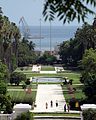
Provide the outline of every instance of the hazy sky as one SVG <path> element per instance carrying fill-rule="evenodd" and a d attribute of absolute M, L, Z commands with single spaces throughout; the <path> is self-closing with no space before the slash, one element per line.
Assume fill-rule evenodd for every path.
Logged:
<path fill-rule="evenodd" d="M 9 17 L 10 21 L 14 22 L 18 25 L 19 25 L 19 21 L 22 16 L 24 16 L 25 19 L 28 25 L 33 25 L 35 26 L 40 25 L 40 17 L 42 19 L 42 23 L 41 24 L 43 25 L 47 25 L 48 27 L 49 23 L 50 22 L 44 22 L 42 13 L 43 9 L 44 0 L 0 0 L 0 5 L 2 8 L 4 15 L 7 15 L 5 16 Z M 56 26 L 63 25 L 63 22 L 62 21 L 58 21 L 57 17 L 52 23 L 52 25 L 58 25 Z M 88 17 L 87 22 L 91 24 L 93 21 L 94 16 L 89 16 L 89 19 Z M 82 23 L 78 24 L 77 21 L 75 21 L 69 24 L 72 25 L 70 26 L 77 25 L 75 26 L 82 25 Z M 64 25 L 68 25 L 67 23 Z"/>

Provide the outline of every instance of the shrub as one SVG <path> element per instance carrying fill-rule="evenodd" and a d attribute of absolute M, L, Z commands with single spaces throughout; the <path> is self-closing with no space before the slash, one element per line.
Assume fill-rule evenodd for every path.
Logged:
<path fill-rule="evenodd" d="M 32 113 L 26 112 L 28 113 L 23 113 L 19 116 L 16 116 L 18 117 L 14 120 L 33 120 L 33 115 L 30 114 Z"/>
<path fill-rule="evenodd" d="M 24 89 L 26 89 L 27 85 L 25 84 L 23 84 L 22 87 Z"/>
<path fill-rule="evenodd" d="M 25 69 L 22 67 L 19 69 L 22 71 Z"/>
<path fill-rule="evenodd" d="M 22 81 L 26 81 L 26 75 L 22 73 L 14 72 L 10 75 L 10 82 L 11 84 L 15 83 L 15 85 L 20 85 L 18 84 Z"/>
<path fill-rule="evenodd" d="M 25 83 L 27 84 L 25 85 L 30 85 L 30 79 L 27 79 Z"/>
<path fill-rule="evenodd" d="M 18 104 L 19 103 L 23 103 L 32 105 L 33 104 L 33 100 L 32 95 L 29 94 L 28 97 L 26 94 L 25 96 L 12 98 L 12 103 Z"/>
<path fill-rule="evenodd" d="M 83 120 L 96 120 L 96 108 L 95 110 L 91 109 L 87 109 L 89 110 L 84 110 L 83 113 Z"/>
<path fill-rule="evenodd" d="M 3 82 L 1 82 L 0 85 L 0 94 L 6 94 L 7 90 L 7 85 Z"/>

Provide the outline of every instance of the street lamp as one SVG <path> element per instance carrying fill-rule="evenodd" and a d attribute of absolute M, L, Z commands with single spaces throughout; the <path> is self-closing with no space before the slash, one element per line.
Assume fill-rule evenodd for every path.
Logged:
<path fill-rule="evenodd" d="M 38 78 L 36 78 L 36 87 L 38 84 Z"/>
<path fill-rule="evenodd" d="M 50 24 L 50 55 L 52 51 L 51 48 L 51 19 L 49 20 Z"/>
<path fill-rule="evenodd" d="M 40 54 L 41 52 L 41 17 L 40 19 Z"/>

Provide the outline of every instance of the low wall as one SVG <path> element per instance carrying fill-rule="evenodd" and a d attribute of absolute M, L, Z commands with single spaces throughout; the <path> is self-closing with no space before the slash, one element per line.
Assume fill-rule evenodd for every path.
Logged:
<path fill-rule="evenodd" d="M 40 71 L 41 74 L 56 74 L 58 72 L 54 71 Z"/>
<path fill-rule="evenodd" d="M 0 114 L 0 120 L 13 120 L 14 118 L 14 113 L 10 114 Z"/>

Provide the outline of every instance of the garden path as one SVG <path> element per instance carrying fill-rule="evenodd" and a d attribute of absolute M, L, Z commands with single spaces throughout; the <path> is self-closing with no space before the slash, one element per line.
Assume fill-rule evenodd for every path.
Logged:
<path fill-rule="evenodd" d="M 61 86 L 57 84 L 51 85 L 45 84 L 47 85 L 43 84 L 39 84 L 41 85 L 38 85 L 38 88 L 36 98 L 36 103 L 35 101 L 36 107 L 34 108 L 34 112 L 64 112 L 64 106 L 66 103 L 65 98 L 64 98 Z M 46 101 L 48 103 L 48 107 L 46 110 Z M 51 102 L 50 104 L 51 101 L 51 99 L 53 103 L 53 107 L 51 107 Z M 56 106 L 56 99 L 58 103 L 58 104 L 57 108 Z"/>

